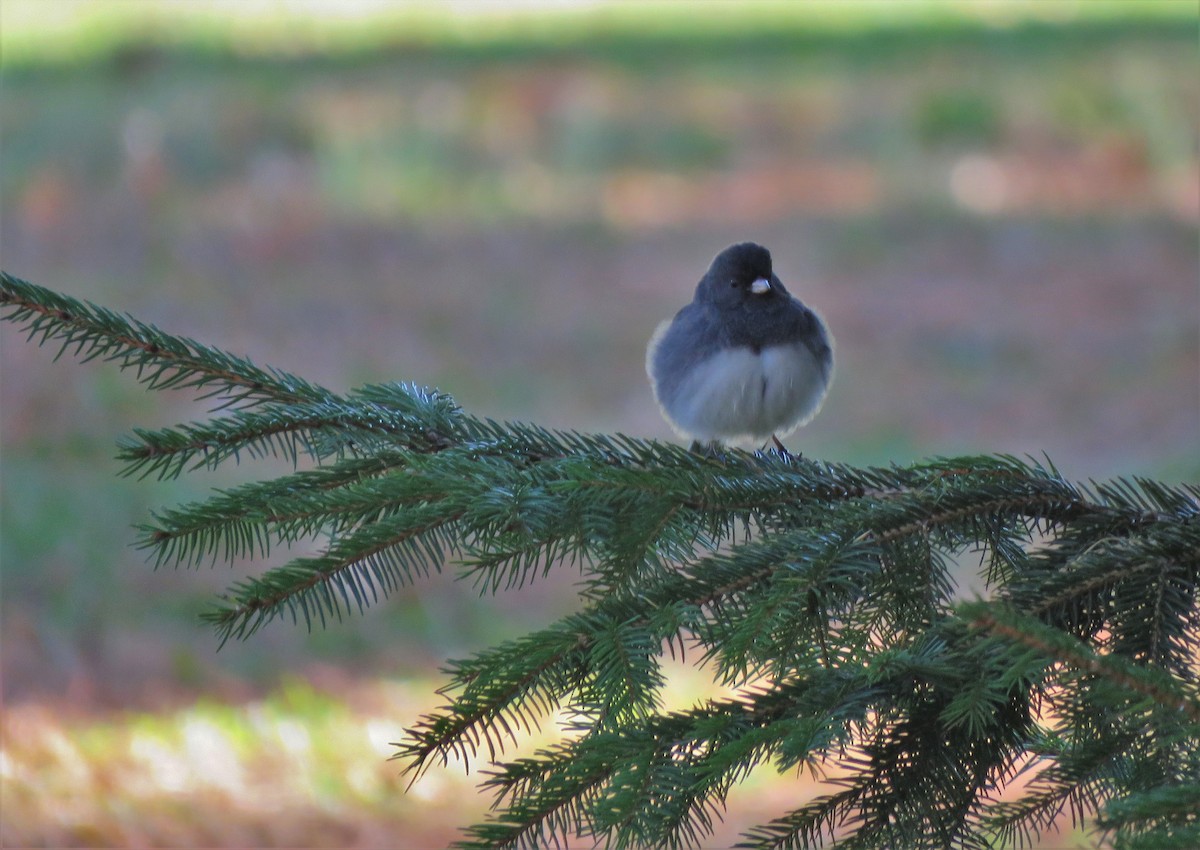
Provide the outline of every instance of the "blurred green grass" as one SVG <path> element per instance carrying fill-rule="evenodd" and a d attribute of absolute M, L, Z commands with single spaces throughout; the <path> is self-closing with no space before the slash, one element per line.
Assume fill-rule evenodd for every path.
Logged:
<path fill-rule="evenodd" d="M 1012 47 L 1051 40 L 1060 48 L 1101 39 L 1178 36 L 1180 24 L 1194 24 L 1199 13 L 1187 0 L 1007 0 L 1003 4 L 978 0 L 914 0 L 885 4 L 832 0 L 709 2 L 698 8 L 668 0 L 644 0 L 638 3 L 604 2 L 490 4 L 310 2 L 229 4 L 196 0 L 187 4 L 167 4 L 149 0 L 66 0 L 50 5 L 34 0 L 10 0 L 4 5 L 1 67 L 76 63 L 127 57 L 155 46 L 198 56 L 349 57 L 399 49 L 435 60 L 455 59 L 490 62 L 511 57 L 540 58 L 556 54 L 628 62 L 640 57 L 698 58 L 729 46 L 748 46 L 767 53 L 836 44 L 840 51 L 860 49 L 866 57 L 939 39 L 968 43 L 1004 30 Z"/>
<path fill-rule="evenodd" d="M 0 249 L 6 270 L 338 388 L 397 378 L 442 386 L 475 414 L 668 438 L 644 383 L 641 360 L 648 333 L 683 302 L 714 251 L 742 237 L 764 241 L 789 287 L 826 314 L 838 342 L 838 374 L 826 411 L 794 439 L 795 450 L 850 462 L 883 463 L 962 451 L 1046 452 L 1072 477 L 1144 474 L 1175 480 L 1200 478 L 1197 128 L 1200 124 L 1200 70 L 1193 3 L 891 3 L 889 18 L 862 4 L 751 5 L 744 14 L 683 15 L 673 3 L 634 15 L 634 3 L 563 16 L 541 8 L 524 17 L 450 16 L 423 6 L 432 23 L 273 17 L 248 24 L 201 6 L 171 19 L 143 4 L 84 4 L 79 19 L 58 30 L 52 3 L 0 3 Z M 56 363 L 6 326 L 0 330 L 0 583 L 0 657 L 7 705 L 134 711 L 206 698 L 253 706 L 299 675 L 401 678 L 424 695 L 438 662 L 550 620 L 575 604 L 570 573 L 493 601 L 447 576 L 419 584 L 360 617 L 312 635 L 283 623 L 219 654 L 194 616 L 218 590 L 253 566 L 156 574 L 128 544 L 147 512 L 272 470 L 263 464 L 168 483 L 117 480 L 112 444 L 123 431 L 206 416 L 205 408 L 173 394 L 148 395 L 104 364 Z"/>
<path fill-rule="evenodd" d="M 1183 383 L 1196 331 L 1178 318 L 1190 295 L 1178 285 L 1194 260 L 1197 101 L 1195 23 L 1180 3 L 942 3 L 924 2 L 870 14 L 862 4 L 720 6 L 714 18 L 621 3 L 564 15 L 542 10 L 504 19 L 419 7 L 410 27 L 370 17 L 334 22 L 264 12 L 248 24 L 218 7 L 80 3 L 67 22 L 6 2 L 3 38 L 36 40 L 45 51 L 5 50 L 0 192 L 5 198 L 0 246 L 11 270 L 341 386 L 397 376 L 443 386 L 478 413 L 586 427 L 666 434 L 645 394 L 638 363 L 648 330 L 686 295 L 690 278 L 719 244 L 754 234 L 775 248 L 782 268 L 828 313 L 843 344 L 841 377 L 826 415 L 842 427 L 808 429 L 810 450 L 872 463 L 929 450 L 1048 448 L 1046 434 L 1091 426 L 1099 437 L 1064 465 L 1084 471 L 1083 457 L 1100 458 L 1098 473 L 1136 469 L 1175 477 L 1191 474 L 1189 420 L 1176 414 L 1151 446 L 1134 446 L 1136 426 L 1101 397 L 1146 393 L 1144 374 Z M 192 409 L 145 396 L 107 372 L 42 371 L 46 353 L 19 350 L 22 377 L 7 380 L 6 471 L 36 492 L 53 492 L 64 477 L 35 459 L 73 440 L 96 448 L 76 474 L 98 476 L 81 494 L 107 487 L 108 442 L 73 429 L 80 404 L 104 417 L 103 435 Z M 1070 387 L 1035 383 L 1040 350 L 1058 332 L 1058 363 L 1096 367 L 1096 394 L 1075 398 L 1081 373 L 1059 373 Z M 1134 355 L 1094 347 L 1087 337 L 1094 322 Z M 4 537 L 57 540 L 70 526 L 51 518 L 42 531 Z M 880 411 L 873 400 L 899 381 L 913 389 Z M 4 555 L 38 575 L 37 558 L 14 543 Z M 1130 307 L 1128 290 L 1158 277 L 1168 281 Z M 1032 438 L 1006 436 L 1003 423 L 1035 420 Z M 81 503 L 47 504 L 46 517 L 86 514 Z M 922 367 L 921 375 L 888 373 L 897 355 Z M 105 528 L 124 528 L 134 507 L 109 515 Z M 171 488 L 139 492 L 149 501 L 178 497 Z M 970 325 L 986 309 L 983 332 Z"/>
<path fill-rule="evenodd" d="M 308 681 L 290 678 L 268 696 L 235 703 L 207 698 L 153 712 L 89 716 L 69 709 L 57 715 L 33 704 L 7 711 L 3 719 L 5 746 L 2 775 L 5 805 L 0 834 L 4 846 L 239 846 L 354 847 L 445 846 L 454 836 L 457 822 L 482 815 L 484 803 L 472 793 L 473 779 L 460 770 L 441 772 L 416 793 L 405 795 L 398 765 L 387 760 L 403 730 L 399 716 L 432 708 L 432 702 L 414 700 L 414 695 L 431 694 L 435 684 L 430 678 L 389 684 L 361 684 L 348 679 L 326 681 L 319 690 Z"/>
<path fill-rule="evenodd" d="M 4 39 L 37 38 L 44 52 L 4 49 L 0 244 L 9 270 L 338 387 L 395 377 L 442 386 L 476 413 L 569 427 L 667 435 L 641 379 L 642 348 L 654 324 L 677 307 L 713 251 L 747 235 L 768 243 L 792 288 L 828 315 L 839 343 L 839 376 L 826 413 L 801 436 L 806 451 L 862 462 L 899 461 L 933 451 L 1047 451 L 1064 468 L 1087 476 L 1139 471 L 1175 479 L 1195 475 L 1194 296 L 1198 97 L 1194 20 L 1178 3 L 931 3 L 904 4 L 878 16 L 855 4 L 721 6 L 714 18 L 628 4 L 503 18 L 417 9 L 441 22 L 403 28 L 369 16 L 342 22 L 269 14 L 252 25 L 204 6 L 80 3 L 70 23 L 6 2 Z M 149 397 L 109 370 L 58 364 L 6 332 L 3 561 L 14 599 L 35 592 L 55 550 L 66 600 L 38 616 L 75 643 L 108 606 L 152 585 L 193 612 L 228 573 L 146 577 L 137 554 L 115 545 L 150 505 L 194 497 L 230 476 L 166 485 L 113 483 L 110 441 L 127 428 L 206 415 L 172 395 Z M 422 605 L 474 613 L 472 594 L 452 584 L 424 588 L 370 622 L 387 632 L 470 646 L 504 632 L 503 618 L 459 617 L 481 631 L 448 635 Z M 318 637 L 275 638 L 294 649 L 370 654 L 355 622 Z M 94 561 L 106 588 L 89 596 L 70 587 L 76 560 Z M 86 516 L 106 532 L 92 537 L 74 528 Z"/>

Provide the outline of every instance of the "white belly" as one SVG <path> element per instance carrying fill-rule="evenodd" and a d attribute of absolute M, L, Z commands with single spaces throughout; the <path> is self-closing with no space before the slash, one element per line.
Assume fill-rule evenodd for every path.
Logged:
<path fill-rule="evenodd" d="M 665 411 L 673 425 L 686 436 L 701 441 L 721 440 L 725 442 L 763 441 L 773 435 L 783 436 L 806 422 L 818 411 L 827 390 L 828 375 L 804 344 L 768 347 L 756 354 L 749 348 L 733 349 L 716 354 L 695 367 L 674 394 L 673 401 Z"/>

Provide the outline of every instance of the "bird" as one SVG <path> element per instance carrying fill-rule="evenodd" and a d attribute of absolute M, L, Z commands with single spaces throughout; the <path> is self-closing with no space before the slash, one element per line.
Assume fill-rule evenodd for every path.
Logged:
<path fill-rule="evenodd" d="M 682 438 L 694 440 L 693 446 L 764 444 L 770 438 L 780 452 L 785 451 L 779 440 L 810 420 L 822 406 L 833 376 L 833 339 L 820 316 L 788 292 L 773 270 L 771 252 L 755 242 L 741 242 L 719 252 L 696 287 L 693 300 L 657 327 L 647 346 L 646 369 L 656 401 L 665 419 Z"/>

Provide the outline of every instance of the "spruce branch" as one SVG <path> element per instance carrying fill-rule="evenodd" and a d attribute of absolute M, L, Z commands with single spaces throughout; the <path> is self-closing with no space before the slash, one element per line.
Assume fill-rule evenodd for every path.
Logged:
<path fill-rule="evenodd" d="M 1200 692 L 1194 679 L 1189 683 L 1171 677 L 1155 667 L 1141 665 L 1115 654 L 1101 655 L 1078 639 L 1046 625 L 1034 617 L 1020 614 L 1008 608 L 984 602 L 964 603 L 959 608 L 960 615 L 974 627 L 1027 647 L 1050 659 L 1067 665 L 1077 671 L 1108 680 L 1121 689 L 1138 694 L 1154 704 L 1170 707 L 1194 723 L 1200 724 Z"/>
<path fill-rule="evenodd" d="M 1113 846 L 1122 850 L 1141 848 L 1145 850 L 1190 850 L 1200 845 L 1200 780 L 1191 783 L 1166 787 L 1136 794 L 1108 803 L 1096 820 L 1096 826 L 1113 836 Z"/>
<path fill-rule="evenodd" d="M 201 423 L 191 423 L 157 430 L 133 429 L 133 438 L 120 441 L 118 459 L 127 462 L 121 475 L 166 479 L 200 468 L 214 468 L 227 459 L 281 457 L 296 465 L 304 455 L 318 461 L 350 452 L 371 454 L 397 448 L 429 453 L 445 448 L 456 430 L 455 419 L 458 409 L 449 397 L 417 386 L 392 385 L 385 401 L 364 398 L 362 393 L 384 389 L 380 387 L 363 388 L 342 399 L 331 396 L 323 401 L 286 404 L 265 403 L 252 410 L 237 410 L 228 416 Z"/>
<path fill-rule="evenodd" d="M 579 665 L 572 662 L 586 645 L 587 638 L 563 627 L 505 644 L 470 661 L 457 662 L 446 669 L 453 679 L 439 693 L 447 695 L 457 692 L 450 711 L 426 715 L 408 730 L 404 743 L 393 757 L 410 762 L 405 769 L 416 780 L 434 759 L 446 765 L 452 757 L 467 766 L 482 745 L 488 750 L 489 760 L 494 762 L 503 745 L 503 736 L 515 743 L 518 739 L 515 729 L 519 728 L 528 733 L 539 727 L 540 720 L 560 705 L 561 694 L 571 690 L 570 670 Z M 494 669 L 503 669 L 504 676 L 494 675 Z"/>
<path fill-rule="evenodd" d="M 216 629 L 222 645 L 231 638 L 244 639 L 281 614 L 285 606 L 294 623 L 301 619 L 309 630 L 316 620 L 324 627 L 329 619 L 341 620 L 344 614 L 356 609 L 361 612 L 388 593 L 439 567 L 444 556 L 455 551 L 454 538 L 443 526 L 452 525 L 457 517 L 444 515 L 437 504 L 414 508 L 336 537 L 323 554 L 307 558 L 299 558 L 257 577 L 237 582 L 227 594 L 227 601 L 201 616 Z"/>
<path fill-rule="evenodd" d="M 54 340 L 61 343 L 55 360 L 69 350 L 84 363 L 97 358 L 116 362 L 120 370 L 133 369 L 137 380 L 151 389 L 202 389 L 202 398 L 219 398 L 222 407 L 273 401 L 285 404 L 328 400 L 331 396 L 327 390 L 284 371 L 259 368 L 247 360 L 183 337 L 169 335 L 134 318 L 43 288 L 0 271 L 0 309 L 5 310 L 2 318 L 24 326 L 28 339 L 41 345 Z"/>
<path fill-rule="evenodd" d="M 152 513 L 138 540 L 156 566 L 253 561 L 280 547 L 310 548 L 279 567 L 236 580 L 206 617 L 221 641 L 245 638 L 279 617 L 311 628 L 359 611 L 434 571 L 453 569 L 485 593 L 521 588 L 554 570 L 575 569 L 581 580 L 580 609 L 526 635 L 447 665 L 443 706 L 416 720 L 396 751 L 414 782 L 434 764 L 488 762 L 483 786 L 497 796 L 494 814 L 464 834 L 465 846 L 537 847 L 583 835 L 616 846 L 696 847 L 711 832 L 731 789 L 758 768 L 831 774 L 818 796 L 744 833 L 745 847 L 802 848 L 834 840 L 846 847 L 986 847 L 997 841 L 1031 844 L 1064 810 L 1109 832 L 1118 846 L 1171 846 L 1196 835 L 1195 792 L 1200 785 L 1200 486 L 1137 478 L 1085 483 L 1068 482 L 1050 462 L 984 455 L 866 468 L 775 453 L 704 453 L 630 436 L 567 432 L 473 417 L 442 392 L 412 384 L 377 384 L 339 393 L 0 273 L 0 316 L 83 359 L 109 359 L 153 389 L 190 388 L 220 401 L 213 419 L 151 430 L 137 429 L 119 444 L 124 474 L 162 478 L 263 456 L 284 457 L 295 470 Z M 665 710 L 666 655 L 703 665 L 733 696 Z M 956 597 L 954 563 L 973 553 L 990 600 L 964 603 Z M 503 761 L 504 752 L 553 717 L 560 718 L 562 740 L 525 758 Z M 997 802 L 998 793 L 1031 775 L 1014 800 Z"/>
<path fill-rule="evenodd" d="M 291 545 L 303 539 L 317 536 L 325 527 L 333 534 L 380 513 L 381 506 L 374 502 L 364 503 L 346 495 L 352 485 L 363 484 L 405 464 L 408 455 L 383 451 L 371 456 L 346 458 L 323 467 L 295 472 L 272 480 L 249 483 L 230 490 L 219 490 L 210 499 L 152 512 L 153 523 L 137 526 L 142 535 L 136 545 L 153 553 L 157 567 L 166 564 L 187 567 L 196 566 L 208 557 L 229 563 L 248 558 L 266 558 L 275 544 Z"/>

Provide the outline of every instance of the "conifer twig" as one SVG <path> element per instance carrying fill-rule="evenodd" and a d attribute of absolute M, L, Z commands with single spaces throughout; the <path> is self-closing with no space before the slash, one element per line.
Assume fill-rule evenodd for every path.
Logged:
<path fill-rule="evenodd" d="M 1135 666 L 1122 659 L 1101 655 L 1077 640 L 1031 619 L 986 603 L 964 604 L 960 610 L 965 619 L 974 627 L 1027 647 L 1077 670 L 1107 679 L 1129 691 L 1138 693 L 1157 704 L 1174 709 L 1195 723 L 1200 724 L 1200 701 L 1181 692 L 1169 677 L 1157 674 L 1151 669 Z"/>
<path fill-rule="evenodd" d="M 0 308 L 9 310 L 2 318 L 24 325 L 30 339 L 42 344 L 53 340 L 62 342 L 55 359 L 72 348 L 83 363 L 96 358 L 117 362 L 120 369 L 134 369 L 138 381 L 152 389 L 193 388 L 206 390 L 202 397 L 224 398 L 221 407 L 274 401 L 282 404 L 327 401 L 333 396 L 329 391 L 289 373 L 272 369 L 262 369 L 247 360 L 183 337 L 169 335 L 134 318 L 49 290 L 0 271 Z"/>
<path fill-rule="evenodd" d="M 205 619 L 221 639 L 246 638 L 281 615 L 311 627 L 365 608 L 399 587 L 453 563 L 485 593 L 518 587 L 571 564 L 582 576 L 581 609 L 522 637 L 448 665 L 443 706 L 417 720 L 397 750 L 414 781 L 434 763 L 487 756 L 496 812 L 464 835 L 465 847 L 539 847 L 580 834 L 621 846 L 694 846 L 710 833 L 731 788 L 757 767 L 829 769 L 834 790 L 746 832 L 744 846 L 796 850 L 836 838 L 850 847 L 983 848 L 999 841 L 1031 842 L 1066 807 L 1080 820 L 1104 808 L 1099 823 L 1119 837 L 1178 845 L 1199 836 L 1192 803 L 1200 797 L 1200 607 L 1200 486 L 1139 479 L 1070 483 L 1048 462 L 982 455 L 881 468 L 730 450 L 717 458 L 630 436 L 566 432 L 470 416 L 443 393 L 412 384 L 378 384 L 340 394 L 0 272 L 0 317 L 23 326 L 34 342 L 117 363 L 151 388 L 191 387 L 236 409 L 207 421 L 135 432 L 119 446 L 126 473 L 167 477 L 245 457 L 312 458 L 318 467 L 234 487 L 193 503 L 154 512 L 139 540 L 156 565 L 193 566 L 208 558 L 237 562 L 313 537 L 320 551 L 237 581 Z M 693 647 L 727 696 L 681 710 L 666 710 L 663 659 Z M 565 740 L 508 764 L 498 760 L 506 747 L 556 713 L 565 720 Z M 977 551 L 990 602 L 960 603 L 952 562 Z M 1034 762 L 1042 767 L 1014 802 L 994 796 Z"/>

